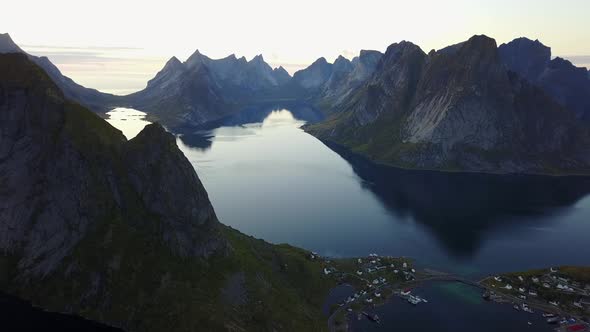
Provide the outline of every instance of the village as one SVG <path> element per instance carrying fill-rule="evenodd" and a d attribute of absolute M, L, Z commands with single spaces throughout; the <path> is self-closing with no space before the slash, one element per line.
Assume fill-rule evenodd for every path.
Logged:
<path fill-rule="evenodd" d="M 567 267 L 506 274 L 486 277 L 480 281 L 473 281 L 449 274 L 428 269 L 417 269 L 410 258 L 400 257 L 382 256 L 372 253 L 365 257 L 340 259 L 331 259 L 311 252 L 308 259 L 319 262 L 325 277 L 334 279 L 339 284 L 348 284 L 354 288 L 354 293 L 338 303 L 333 303 L 330 309 L 329 327 L 331 331 L 347 331 L 347 317 L 357 316 L 359 320 L 364 317 L 376 323 L 380 323 L 380 318 L 375 314 L 368 313 L 366 309 L 383 304 L 393 296 L 398 296 L 412 305 L 426 304 L 429 300 L 413 293 L 411 289 L 422 282 L 436 280 L 461 282 L 481 289 L 485 300 L 512 305 L 514 309 L 526 314 L 538 314 L 543 316 L 547 323 L 556 325 L 555 330 L 561 332 L 590 332 L 590 326 L 587 318 L 590 314 L 590 273 L 583 268 Z"/>
<path fill-rule="evenodd" d="M 415 269 L 411 259 L 403 257 L 380 256 L 372 252 L 367 257 L 340 259 L 333 259 L 322 257 L 316 253 L 310 253 L 309 259 L 321 262 L 325 277 L 333 278 L 340 284 L 348 284 L 354 287 L 355 292 L 339 303 L 333 304 L 330 313 L 330 320 L 329 324 L 331 330 L 346 330 L 346 315 L 356 315 L 360 318 L 364 317 L 376 323 L 380 323 L 380 318 L 375 314 L 367 313 L 364 309 L 368 307 L 375 307 L 384 303 L 393 296 L 399 296 L 412 305 L 417 305 L 421 303 L 428 303 L 427 299 L 412 293 L 411 288 L 421 281 L 432 277 L 431 273 Z"/>
<path fill-rule="evenodd" d="M 570 332 L 590 332 L 590 326 L 587 318 L 590 314 L 590 274 L 587 268 L 569 267 L 564 267 L 505 274 L 499 276 L 491 276 L 479 282 L 489 290 L 484 293 L 484 298 L 499 302 L 508 302 L 513 305 L 514 309 L 530 314 L 534 314 L 536 309 L 541 311 L 548 324 L 558 324 L 556 331 Z"/>

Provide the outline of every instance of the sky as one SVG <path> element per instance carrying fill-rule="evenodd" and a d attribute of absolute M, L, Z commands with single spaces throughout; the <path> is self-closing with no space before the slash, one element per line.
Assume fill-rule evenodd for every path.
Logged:
<path fill-rule="evenodd" d="M 83 85 L 109 92 L 124 94 L 142 89 L 171 56 L 184 60 L 197 49 L 213 58 L 221 58 L 233 53 L 249 59 L 260 53 L 272 67 L 282 65 L 291 73 L 308 65 L 322 55 L 331 62 L 340 54 L 352 59 L 361 49 L 385 50 L 392 43 L 408 39 L 427 51 L 466 40 L 474 34 L 485 34 L 496 39 L 499 44 L 523 36 L 539 40 L 552 48 L 553 54 L 570 58 L 576 64 L 590 66 L 590 0 L 503 0 L 389 1 L 367 0 L 362 1 L 308 0 L 289 1 L 281 0 L 211 0 L 191 1 L 175 0 L 157 1 L 115 0 L 89 1 L 53 0 L 5 0 L 0 15 L 0 33 L 8 32 L 16 43 L 31 54 L 48 56 L 64 73 Z"/>

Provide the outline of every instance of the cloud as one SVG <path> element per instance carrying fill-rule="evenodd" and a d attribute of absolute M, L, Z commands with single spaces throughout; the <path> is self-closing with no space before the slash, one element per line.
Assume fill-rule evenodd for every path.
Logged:
<path fill-rule="evenodd" d="M 90 51 L 95 50 L 102 51 L 109 50 L 107 51 L 120 50 L 141 50 L 144 48 L 130 47 L 111 47 L 107 46 L 103 47 L 97 46 L 83 46 L 81 47 L 67 46 L 45 45 L 31 44 L 19 45 L 24 48 L 39 49 L 46 49 L 50 50 L 54 49 L 65 50 L 88 50 Z"/>

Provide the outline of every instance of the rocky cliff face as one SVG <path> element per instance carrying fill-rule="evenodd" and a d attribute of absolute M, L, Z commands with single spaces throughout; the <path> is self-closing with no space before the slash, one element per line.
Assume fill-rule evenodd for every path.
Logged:
<path fill-rule="evenodd" d="M 382 52 L 374 51 L 361 50 L 360 55 L 352 59 L 352 61 L 340 56 L 335 60 L 333 64 L 328 63 L 324 58 L 321 58 L 308 67 L 295 73 L 292 80 L 288 86 L 293 90 L 302 89 L 303 91 L 299 94 L 299 98 L 310 101 L 318 106 L 328 113 L 340 110 L 342 107 L 342 102 L 369 78 L 376 69 L 379 62 L 382 56 Z"/>
<path fill-rule="evenodd" d="M 575 112 L 578 118 L 586 120 L 590 118 L 590 81 L 585 68 L 577 68 L 570 62 L 558 57 L 551 59 L 551 49 L 537 40 L 533 41 L 526 38 L 519 38 L 509 43 L 500 45 L 499 52 L 502 62 L 512 71 L 540 88 L 562 106 Z"/>
<path fill-rule="evenodd" d="M 126 104 L 132 107 L 147 112 L 151 120 L 160 122 L 173 130 L 177 127 L 184 126 L 197 125 L 220 118 L 231 113 L 234 109 L 232 102 L 224 92 L 207 66 L 199 65 L 193 68 L 189 68 L 172 58 L 166 65 L 153 79 L 149 81 L 146 89 L 124 97 Z"/>
<path fill-rule="evenodd" d="M 174 138 L 158 125 L 150 125 L 129 143 L 120 132 L 78 105 L 66 100 L 60 90 L 40 68 L 29 62 L 23 54 L 2 55 L 0 62 L 0 129 L 2 136 L 0 143 L 0 172 L 3 185 L 0 213 L 1 250 L 20 256 L 19 273 L 23 276 L 44 276 L 56 270 L 82 239 L 110 218 L 125 218 L 135 227 L 158 227 L 161 238 L 173 252 L 188 256 L 207 256 L 224 247 L 223 241 L 211 239 L 209 245 L 197 240 L 206 234 L 198 230 L 215 227 L 217 221 L 206 193 L 190 164 L 176 146 Z"/>
<path fill-rule="evenodd" d="M 321 138 L 345 145 L 378 161 L 403 167 L 494 172 L 536 172 L 541 173 L 588 172 L 590 164 L 587 156 L 588 144 L 588 131 L 576 122 L 573 114 L 556 103 L 539 89 L 505 68 L 493 39 L 483 36 L 475 36 L 466 42 L 426 55 L 414 44 L 403 42 L 389 47 L 373 77 L 346 101 L 344 109 L 323 123 L 306 128 L 309 132 Z"/>
<path fill-rule="evenodd" d="M 296 72 L 293 77 L 293 82 L 305 89 L 317 89 L 327 82 L 330 77 L 332 73 L 332 64 L 328 63 L 325 58 L 321 57 L 314 62 L 308 67 L 302 70 Z"/>
<path fill-rule="evenodd" d="M 178 148 L 174 137 L 157 124 L 149 125 L 132 140 L 127 141 L 122 133 L 79 104 L 68 100 L 47 74 L 25 54 L 0 54 L 0 291 L 20 296 L 47 310 L 77 314 L 131 331 L 228 331 L 297 331 L 322 330 L 326 325 L 320 309 L 330 284 L 322 275 L 321 266 L 305 259 L 310 253 L 288 246 L 274 246 L 246 236 L 219 223 L 204 188 L 190 163 Z M 171 61 L 170 74 L 176 65 Z"/>

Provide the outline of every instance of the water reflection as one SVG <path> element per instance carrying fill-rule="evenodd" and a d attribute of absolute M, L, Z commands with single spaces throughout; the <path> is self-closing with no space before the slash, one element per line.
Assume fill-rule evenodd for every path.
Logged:
<path fill-rule="evenodd" d="M 307 122 L 315 122 L 320 120 L 324 117 L 318 110 L 306 104 L 292 102 L 284 105 L 276 105 L 252 107 L 247 108 L 237 114 L 215 121 L 209 122 L 199 126 L 194 127 L 178 127 L 175 130 L 183 144 L 187 146 L 205 151 L 211 148 L 213 138 L 225 137 L 225 139 L 231 139 L 231 137 L 238 137 L 248 132 L 235 132 L 224 135 L 219 129 L 229 130 L 229 128 L 246 128 L 248 124 L 256 124 L 271 125 L 270 121 L 281 121 L 281 117 L 283 117 L 282 123 L 305 120 L 298 125 L 302 125 Z M 277 111 L 286 109 L 289 109 L 288 114 L 277 116 Z M 271 117 L 270 116 L 274 111 L 275 115 Z"/>
<path fill-rule="evenodd" d="M 332 256 L 356 256 L 376 252 L 380 254 L 413 257 L 421 264 L 476 277 L 488 273 L 566 264 L 590 264 L 590 258 L 579 249 L 587 246 L 587 236 L 590 232 L 590 180 L 586 178 L 527 176 L 508 176 L 410 171 L 377 166 L 334 146 L 329 147 L 299 128 L 308 120 L 314 121 L 322 117 L 311 108 L 304 107 L 289 110 L 270 108 L 248 110 L 212 125 L 183 129 L 176 142 L 198 172 L 221 221 L 245 233 L 276 243 L 288 243 Z M 134 115 L 116 125 L 132 138 L 130 122 L 139 121 L 138 126 L 143 127 L 142 119 Z"/>
<path fill-rule="evenodd" d="M 134 109 L 126 108 L 116 108 L 106 113 L 109 117 L 106 121 L 115 127 L 123 132 L 127 139 L 131 139 L 137 135 L 146 125 L 151 123 L 145 119 L 146 113 Z"/>
<path fill-rule="evenodd" d="M 554 219 L 545 217 L 567 214 L 567 209 L 590 192 L 590 177 L 562 177 L 523 175 L 501 175 L 470 173 L 459 173 L 407 170 L 377 165 L 334 144 L 325 143 L 333 150 L 350 163 L 357 175 L 364 180 L 364 186 L 373 192 L 392 213 L 399 217 L 411 216 L 412 219 L 426 226 L 455 256 L 470 256 L 477 252 L 486 235 L 495 228 L 502 228 L 507 223 L 530 222 L 532 217 L 536 219 L 535 227 L 543 227 L 543 224 L 554 222 Z"/>

